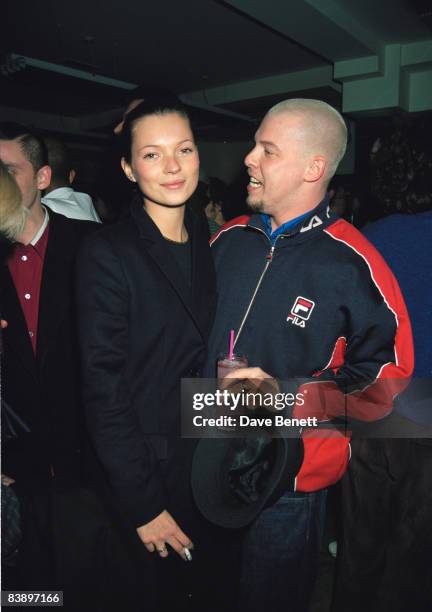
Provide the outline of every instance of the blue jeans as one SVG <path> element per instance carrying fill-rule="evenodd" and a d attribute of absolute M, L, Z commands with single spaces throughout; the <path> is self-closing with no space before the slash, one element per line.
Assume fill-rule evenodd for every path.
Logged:
<path fill-rule="evenodd" d="M 240 612 L 288 610 L 292 612 L 307 612 L 318 568 L 319 555 L 325 516 L 326 489 L 313 493 L 301 493 L 287 492 L 270 508 L 265 509 L 249 529 L 243 544 L 240 592 Z"/>

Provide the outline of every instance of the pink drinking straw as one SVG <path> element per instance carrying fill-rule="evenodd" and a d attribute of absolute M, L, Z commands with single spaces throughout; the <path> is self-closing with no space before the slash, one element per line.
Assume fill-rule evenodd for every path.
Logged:
<path fill-rule="evenodd" d="M 230 331 L 229 350 L 228 359 L 231 360 L 234 358 L 234 330 L 232 330 Z"/>

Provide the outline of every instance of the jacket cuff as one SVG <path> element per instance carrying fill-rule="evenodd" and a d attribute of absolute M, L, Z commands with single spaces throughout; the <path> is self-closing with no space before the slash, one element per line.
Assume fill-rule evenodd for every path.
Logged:
<path fill-rule="evenodd" d="M 137 528 L 149 522 L 158 516 L 167 506 L 162 484 L 157 478 L 152 478 L 142 489 L 131 485 L 123 486 L 125 485 L 116 486 L 115 490 L 126 520 L 132 527 Z"/>

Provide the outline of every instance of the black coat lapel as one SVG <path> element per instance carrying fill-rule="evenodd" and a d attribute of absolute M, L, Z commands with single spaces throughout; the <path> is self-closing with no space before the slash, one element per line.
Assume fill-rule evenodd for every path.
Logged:
<path fill-rule="evenodd" d="M 203 327 L 202 322 L 193 299 L 195 272 L 195 259 L 197 255 L 194 243 L 194 238 L 195 226 L 191 223 L 187 223 L 189 232 L 192 237 L 192 291 L 188 286 L 175 260 L 166 245 L 165 241 L 157 227 L 148 215 L 144 210 L 142 205 L 141 198 L 137 198 L 132 202 L 131 211 L 133 217 L 138 226 L 141 238 L 145 240 L 143 246 L 176 292 L 195 324 L 201 335 L 206 338 L 206 331 Z"/>
<path fill-rule="evenodd" d="M 36 353 L 38 362 L 42 365 L 49 348 L 58 335 L 58 328 L 64 319 L 66 310 L 70 308 L 71 282 L 72 271 L 70 262 L 73 257 L 75 248 L 73 237 L 67 222 L 63 223 L 61 218 L 49 212 L 50 217 L 48 241 L 43 270 L 40 294 L 39 309 L 37 347 Z"/>
<path fill-rule="evenodd" d="M 4 336 L 5 354 L 4 358 L 7 359 L 8 351 L 13 351 L 18 354 L 25 368 L 37 378 L 37 368 L 33 350 L 29 336 L 25 319 L 7 264 L 4 261 L 0 266 L 0 311 L 2 316 L 8 323 L 8 328 L 3 332 Z"/>

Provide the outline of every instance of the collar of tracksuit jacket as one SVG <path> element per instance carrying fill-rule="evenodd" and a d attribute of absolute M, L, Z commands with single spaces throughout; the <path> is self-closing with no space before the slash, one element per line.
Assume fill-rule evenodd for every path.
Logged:
<path fill-rule="evenodd" d="M 262 214 L 251 215 L 245 227 L 264 233 L 271 245 L 273 250 L 277 243 L 278 248 L 285 246 L 288 242 L 283 238 L 295 238 L 299 241 L 310 237 L 334 221 L 336 217 L 331 212 L 329 208 L 329 199 L 327 194 L 322 201 L 313 209 L 293 220 L 279 226 L 275 231 L 271 232 L 271 225 L 268 215 Z"/>

